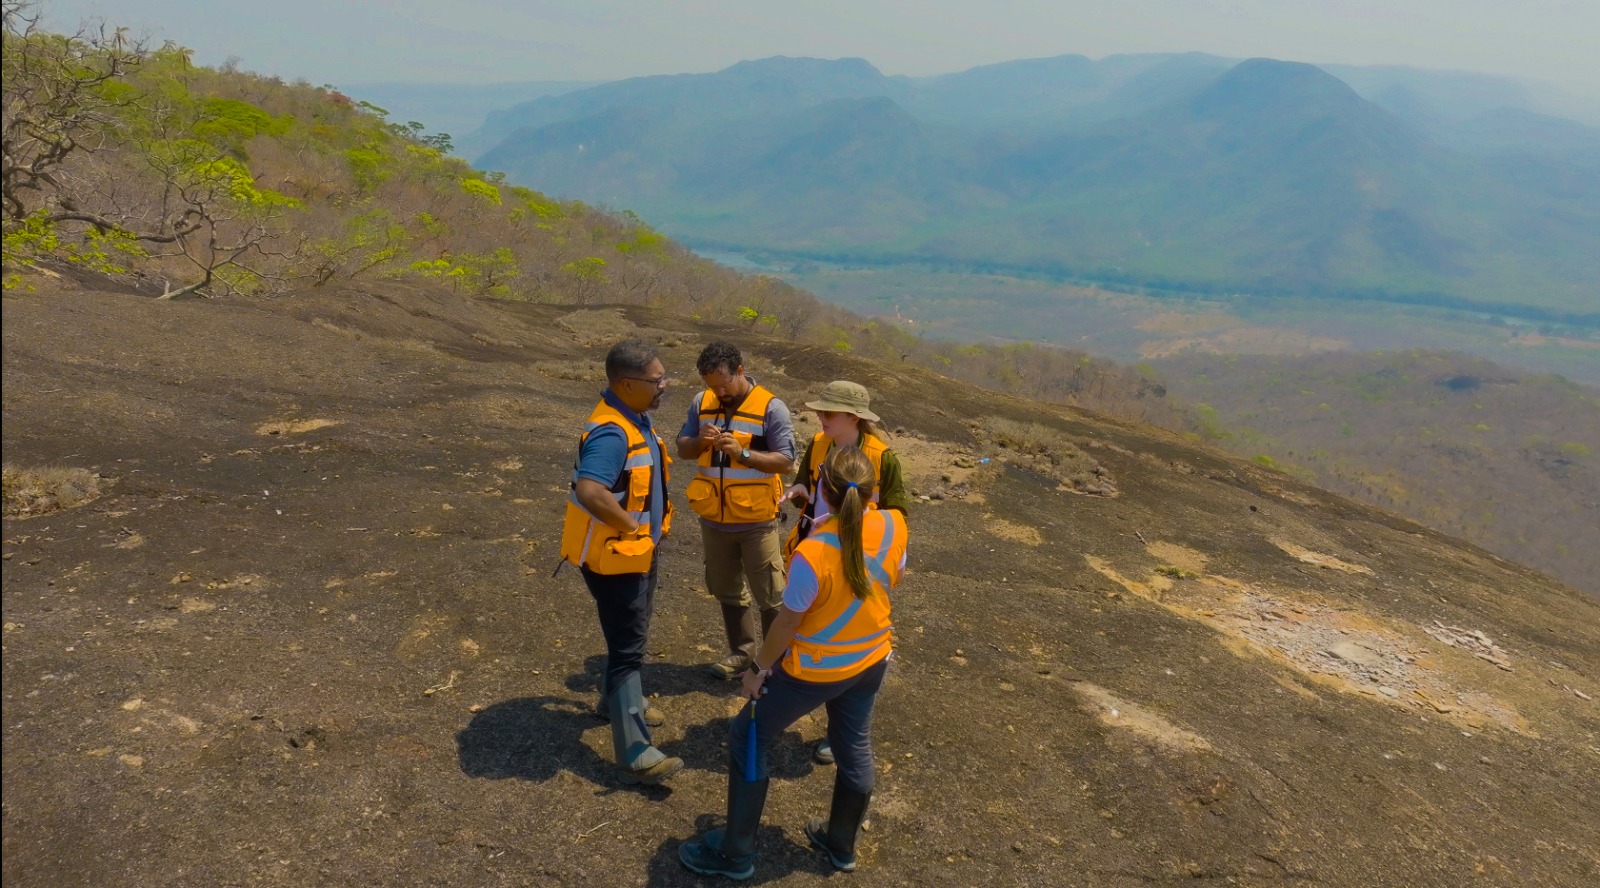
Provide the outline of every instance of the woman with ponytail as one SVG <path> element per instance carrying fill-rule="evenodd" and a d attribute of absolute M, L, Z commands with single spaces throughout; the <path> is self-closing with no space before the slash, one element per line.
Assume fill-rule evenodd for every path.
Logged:
<path fill-rule="evenodd" d="M 904 483 L 902 470 L 897 454 L 888 447 L 878 426 L 881 418 L 870 409 L 871 395 L 863 385 L 846 380 L 837 380 L 825 386 L 818 400 L 805 402 L 805 406 L 815 411 L 822 429 L 814 436 L 798 466 L 795 482 L 780 502 L 794 502 L 802 510 L 785 543 L 784 554 L 786 562 L 812 529 L 827 519 L 830 510 L 826 498 L 818 493 L 824 464 L 835 447 L 853 447 L 859 449 L 873 465 L 875 482 L 870 501 L 883 509 L 898 511 L 903 517 L 907 514 L 910 501 Z M 822 764 L 833 764 L 835 759 L 830 742 L 825 739 L 815 744 L 813 760 Z"/>
<path fill-rule="evenodd" d="M 851 872 L 856 866 L 855 844 L 875 780 L 870 738 L 871 714 L 891 650 L 892 628 L 888 593 L 903 576 L 908 532 L 903 514 L 873 505 L 876 480 L 872 461 L 856 447 L 834 447 L 822 469 L 819 488 L 829 507 L 828 515 L 797 547 L 790 563 L 782 608 L 744 680 L 743 690 L 752 702 L 730 725 L 730 762 L 727 824 L 680 846 L 680 861 L 693 872 L 742 880 L 754 875 L 755 839 L 768 788 L 766 757 L 772 742 L 799 718 L 824 705 L 828 714 L 828 735 L 838 763 L 829 817 L 812 819 L 805 828 L 813 846 L 825 852 L 835 868 Z"/>

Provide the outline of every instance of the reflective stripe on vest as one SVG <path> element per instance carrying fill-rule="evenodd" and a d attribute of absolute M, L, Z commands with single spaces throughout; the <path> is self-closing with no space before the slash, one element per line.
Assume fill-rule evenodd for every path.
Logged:
<path fill-rule="evenodd" d="M 720 453 L 707 446 L 697 459 L 697 475 L 685 493 L 694 511 L 708 520 L 726 524 L 753 524 L 771 521 L 776 517 L 783 484 L 776 474 L 751 467 L 735 456 L 724 466 L 713 465 L 713 461 Z M 709 389 L 702 391 L 699 401 L 698 416 L 702 423 L 711 422 L 734 437 L 743 450 L 765 448 L 765 416 L 774 395 L 760 385 L 754 385 L 731 415 L 724 414 L 720 399 Z M 740 494 L 731 500 L 727 490 L 736 485 Z"/>
<path fill-rule="evenodd" d="M 821 467 L 835 444 L 834 440 L 823 432 L 818 432 L 814 435 L 811 448 L 811 459 L 806 468 L 805 484 L 808 489 L 815 487 L 819 477 Z M 874 434 L 868 433 L 861 436 L 856 446 L 867 456 L 873 467 L 875 485 L 881 480 L 883 455 L 889 450 L 886 444 Z"/>
<path fill-rule="evenodd" d="M 801 484 L 810 496 L 800 519 L 796 521 L 785 541 L 783 550 L 785 563 L 791 558 L 799 543 L 806 539 L 814 523 L 820 492 L 817 487 L 821 467 L 835 444 L 832 438 L 819 431 L 814 435 L 810 449 L 811 458 L 804 469 L 803 475 L 797 476 L 797 482 Z M 881 500 L 882 459 L 889 447 L 876 436 L 869 433 L 861 437 L 857 445 L 872 463 L 874 474 L 874 490 L 870 502 L 876 504 Z"/>
<path fill-rule="evenodd" d="M 801 621 L 785 659 L 787 671 L 799 679 L 815 681 L 836 681 L 851 677 L 889 654 L 892 637 L 892 624 L 889 620 L 888 590 L 897 584 L 899 563 L 905 550 L 904 519 L 896 513 L 869 508 L 863 515 L 864 540 L 878 534 L 874 551 L 864 552 L 863 560 L 873 588 L 868 598 L 856 598 L 844 576 L 837 521 L 831 520 L 805 543 L 804 554 L 819 578 L 819 598 Z"/>
<path fill-rule="evenodd" d="M 626 416 L 602 398 L 587 421 L 579 443 L 579 449 L 590 434 L 606 425 L 615 425 L 625 434 L 627 453 L 618 481 L 608 492 L 640 526 L 641 534 L 624 541 L 620 532 L 594 517 L 580 502 L 576 494 L 578 466 L 574 466 L 566 508 L 560 554 L 562 559 L 600 574 L 642 573 L 649 571 L 654 555 L 651 519 L 651 500 L 655 492 L 653 454 L 644 433 Z M 670 477 L 670 458 L 660 437 L 655 435 L 657 447 L 662 456 L 662 535 L 670 531 L 672 503 L 664 496 Z"/>

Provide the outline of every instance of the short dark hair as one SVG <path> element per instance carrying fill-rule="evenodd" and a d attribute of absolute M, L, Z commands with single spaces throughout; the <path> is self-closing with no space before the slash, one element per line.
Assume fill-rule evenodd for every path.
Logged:
<path fill-rule="evenodd" d="M 696 368 L 699 374 L 703 375 L 711 373 L 720 368 L 724 369 L 731 375 L 745 364 L 740 350 L 730 342 L 716 341 L 707 345 L 700 354 L 696 363 Z"/>
<path fill-rule="evenodd" d="M 659 356 L 655 346 L 645 341 L 637 339 L 628 339 L 617 343 L 609 351 L 605 360 L 605 372 L 609 382 L 615 382 L 628 375 L 636 375 L 644 372 L 652 361 L 657 360 Z"/>

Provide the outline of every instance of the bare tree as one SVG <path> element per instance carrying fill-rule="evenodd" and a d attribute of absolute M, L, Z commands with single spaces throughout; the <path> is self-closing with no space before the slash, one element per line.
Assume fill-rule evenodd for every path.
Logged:
<path fill-rule="evenodd" d="M 121 28 L 108 36 L 103 25 L 96 30 L 86 26 L 70 37 L 42 32 L 36 5 L 28 0 L 5 0 L 0 6 L 3 17 L 3 104 L 0 108 L 0 211 L 8 230 L 36 211 L 44 211 L 48 222 L 75 220 L 105 229 L 112 226 L 77 206 L 58 178 L 62 166 L 77 155 L 99 152 L 114 141 L 116 110 L 134 101 L 131 92 L 109 88 L 141 64 L 147 55 L 143 42 L 129 40 Z"/>
<path fill-rule="evenodd" d="M 173 260 L 198 272 L 198 279 L 168 296 L 210 288 L 231 289 L 267 277 L 274 257 L 289 259 L 289 254 L 269 252 L 284 212 L 300 202 L 258 187 L 248 168 L 224 146 L 194 136 L 207 119 L 206 105 L 145 88 L 131 75 L 157 61 L 185 75 L 190 71 L 190 51 L 171 42 L 152 54 L 141 41 L 130 41 L 125 29 L 85 26 L 70 37 L 44 32 L 31 0 L 4 0 L 3 173 L 4 194 L 0 216 L 8 235 L 20 229 L 41 234 L 37 242 L 54 247 L 60 226 L 79 227 L 89 245 L 111 242 L 130 254 Z M 67 259 L 85 251 L 67 246 Z"/>
<path fill-rule="evenodd" d="M 158 219 L 156 233 L 142 239 L 153 242 L 158 239 L 167 246 L 152 252 L 153 257 L 180 257 L 200 274 L 199 280 L 163 296 L 169 298 L 210 288 L 221 282 L 226 289 L 237 289 L 240 280 L 267 278 L 265 268 L 249 259 L 293 259 L 299 248 L 273 252 L 267 247 L 285 210 L 299 202 L 257 188 L 248 170 L 239 162 L 195 141 L 153 142 L 141 152 L 164 189 L 163 212 Z"/>

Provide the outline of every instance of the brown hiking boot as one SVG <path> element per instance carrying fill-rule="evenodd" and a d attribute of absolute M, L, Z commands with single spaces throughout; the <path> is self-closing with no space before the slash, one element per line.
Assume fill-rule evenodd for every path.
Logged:
<path fill-rule="evenodd" d="M 706 665 L 706 671 L 716 677 L 723 680 L 732 680 L 750 668 L 750 657 L 742 652 L 731 654 L 719 661 Z"/>
<path fill-rule="evenodd" d="M 683 759 L 675 757 L 665 757 L 652 765 L 638 769 L 631 769 L 625 766 L 619 765 L 617 771 L 620 780 L 626 784 L 655 785 L 681 771 L 684 766 Z"/>

